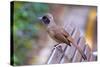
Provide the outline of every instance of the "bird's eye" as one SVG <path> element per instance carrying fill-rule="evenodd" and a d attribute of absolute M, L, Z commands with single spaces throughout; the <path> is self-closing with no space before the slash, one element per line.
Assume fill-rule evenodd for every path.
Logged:
<path fill-rule="evenodd" d="M 44 20 L 48 18 L 45 16 L 44 15 L 42 19 L 44 19 Z"/>
<path fill-rule="evenodd" d="M 43 16 L 42 19 L 45 24 L 49 24 L 50 22 L 49 18 L 45 16 Z"/>

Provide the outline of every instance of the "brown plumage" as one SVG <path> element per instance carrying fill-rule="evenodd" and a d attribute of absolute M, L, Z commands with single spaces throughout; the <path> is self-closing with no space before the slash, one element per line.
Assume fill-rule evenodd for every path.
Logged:
<path fill-rule="evenodd" d="M 41 19 L 42 21 L 45 25 L 47 29 L 48 34 L 52 37 L 51 38 L 55 40 L 56 42 L 61 43 L 65 43 L 70 46 L 71 46 L 71 42 L 72 44 L 72 45 L 76 47 L 85 61 L 87 58 L 83 51 L 81 49 L 74 40 L 69 34 L 69 33 L 64 30 L 64 28 L 58 27 L 55 23 L 53 19 L 53 16 L 49 13 L 45 14 Z"/>

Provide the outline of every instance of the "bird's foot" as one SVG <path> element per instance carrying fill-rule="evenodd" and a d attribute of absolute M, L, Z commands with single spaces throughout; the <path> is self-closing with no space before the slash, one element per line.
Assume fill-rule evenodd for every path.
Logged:
<path fill-rule="evenodd" d="M 55 44 L 57 45 L 54 45 L 54 49 L 59 49 L 57 50 L 63 51 L 62 48 L 63 47 L 59 44 Z"/>

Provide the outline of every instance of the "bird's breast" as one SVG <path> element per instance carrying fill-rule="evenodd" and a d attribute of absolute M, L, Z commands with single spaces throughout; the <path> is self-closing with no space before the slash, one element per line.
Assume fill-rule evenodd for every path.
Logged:
<path fill-rule="evenodd" d="M 60 34 L 59 35 L 59 30 L 55 28 L 52 29 L 51 27 L 49 30 L 48 28 L 48 33 L 52 39 L 59 43 L 63 42 L 61 40 L 57 38 Z"/>
<path fill-rule="evenodd" d="M 67 38 L 63 35 L 63 33 L 62 29 L 58 28 L 50 28 L 46 31 L 48 31 L 48 33 L 52 39 L 59 43 L 65 43 L 70 45 L 70 43 Z"/>

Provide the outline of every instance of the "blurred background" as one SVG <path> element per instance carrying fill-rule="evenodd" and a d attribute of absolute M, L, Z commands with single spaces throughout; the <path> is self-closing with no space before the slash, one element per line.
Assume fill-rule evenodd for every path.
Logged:
<path fill-rule="evenodd" d="M 14 4 L 15 5 L 11 7 L 14 8 L 13 20 L 15 21 L 11 22 L 12 24 L 13 22 L 13 35 L 14 41 L 13 43 L 14 47 L 14 51 L 13 55 L 12 60 L 14 60 L 14 65 L 20 65 L 37 64 L 45 64 L 53 47 L 56 43 L 56 42 L 51 39 L 48 35 L 46 31 L 45 27 L 38 19 L 38 17 L 43 15 L 44 13 L 48 13 L 48 12 L 53 14 L 56 24 L 63 27 L 68 24 L 72 24 L 79 28 L 80 31 L 82 36 L 85 36 L 86 41 L 90 48 L 91 48 L 91 52 L 97 51 L 97 7 L 95 6 L 89 6 L 73 5 L 55 4 L 45 3 L 27 2 L 15 1 Z"/>

